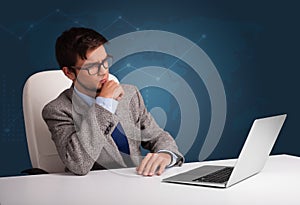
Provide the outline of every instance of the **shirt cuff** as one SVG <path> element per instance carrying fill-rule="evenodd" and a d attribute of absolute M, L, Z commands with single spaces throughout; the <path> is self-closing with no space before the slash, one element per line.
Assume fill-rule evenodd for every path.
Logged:
<path fill-rule="evenodd" d="M 114 114 L 115 114 L 118 104 L 118 101 L 115 100 L 111 98 L 106 98 L 98 96 L 97 98 L 96 96 L 96 103 L 100 106 L 101 106 L 110 112 Z"/>
<path fill-rule="evenodd" d="M 160 150 L 156 153 L 167 153 L 171 155 L 172 156 L 171 163 L 166 167 L 168 168 L 174 166 L 176 164 L 178 157 L 172 152 L 168 150 Z"/>

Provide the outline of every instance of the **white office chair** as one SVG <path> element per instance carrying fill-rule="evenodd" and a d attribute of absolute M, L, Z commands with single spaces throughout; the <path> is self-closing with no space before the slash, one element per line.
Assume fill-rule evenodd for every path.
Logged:
<path fill-rule="evenodd" d="M 52 71 L 45 71 L 34 74 L 28 78 L 24 86 L 23 93 L 23 109 L 28 148 L 33 169 L 34 168 L 38 168 L 50 173 L 60 172 L 64 172 L 64 165 L 60 159 L 54 143 L 51 139 L 51 135 L 45 122 L 42 117 L 42 109 L 46 104 L 57 97 L 64 90 L 70 87 L 73 82 L 65 76 L 62 70 L 54 70 Z M 117 78 L 111 74 L 109 78 L 118 82 Z"/>

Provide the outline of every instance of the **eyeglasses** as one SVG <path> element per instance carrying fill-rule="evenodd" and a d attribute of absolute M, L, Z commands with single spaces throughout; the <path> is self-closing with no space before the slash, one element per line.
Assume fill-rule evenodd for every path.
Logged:
<path fill-rule="evenodd" d="M 112 66 L 112 56 L 109 56 L 109 55 L 101 62 L 84 64 L 82 67 L 76 66 L 68 66 L 71 68 L 81 70 L 87 70 L 89 75 L 96 75 L 100 73 L 101 68 L 102 66 L 105 70 Z"/>

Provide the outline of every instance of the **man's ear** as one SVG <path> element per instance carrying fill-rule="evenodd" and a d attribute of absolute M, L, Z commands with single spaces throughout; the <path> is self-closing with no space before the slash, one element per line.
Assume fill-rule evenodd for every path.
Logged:
<path fill-rule="evenodd" d="M 67 67 L 63 67 L 62 70 L 67 77 L 73 81 L 76 80 L 76 76 L 74 72 L 73 72 Z"/>

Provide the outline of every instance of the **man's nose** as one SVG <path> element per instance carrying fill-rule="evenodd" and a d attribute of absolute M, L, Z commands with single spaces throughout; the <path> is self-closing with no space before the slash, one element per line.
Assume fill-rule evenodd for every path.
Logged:
<path fill-rule="evenodd" d="M 97 76 L 102 77 L 106 77 L 104 76 L 108 73 L 104 71 L 99 70 L 101 71 L 99 72 L 98 72 Z"/>

